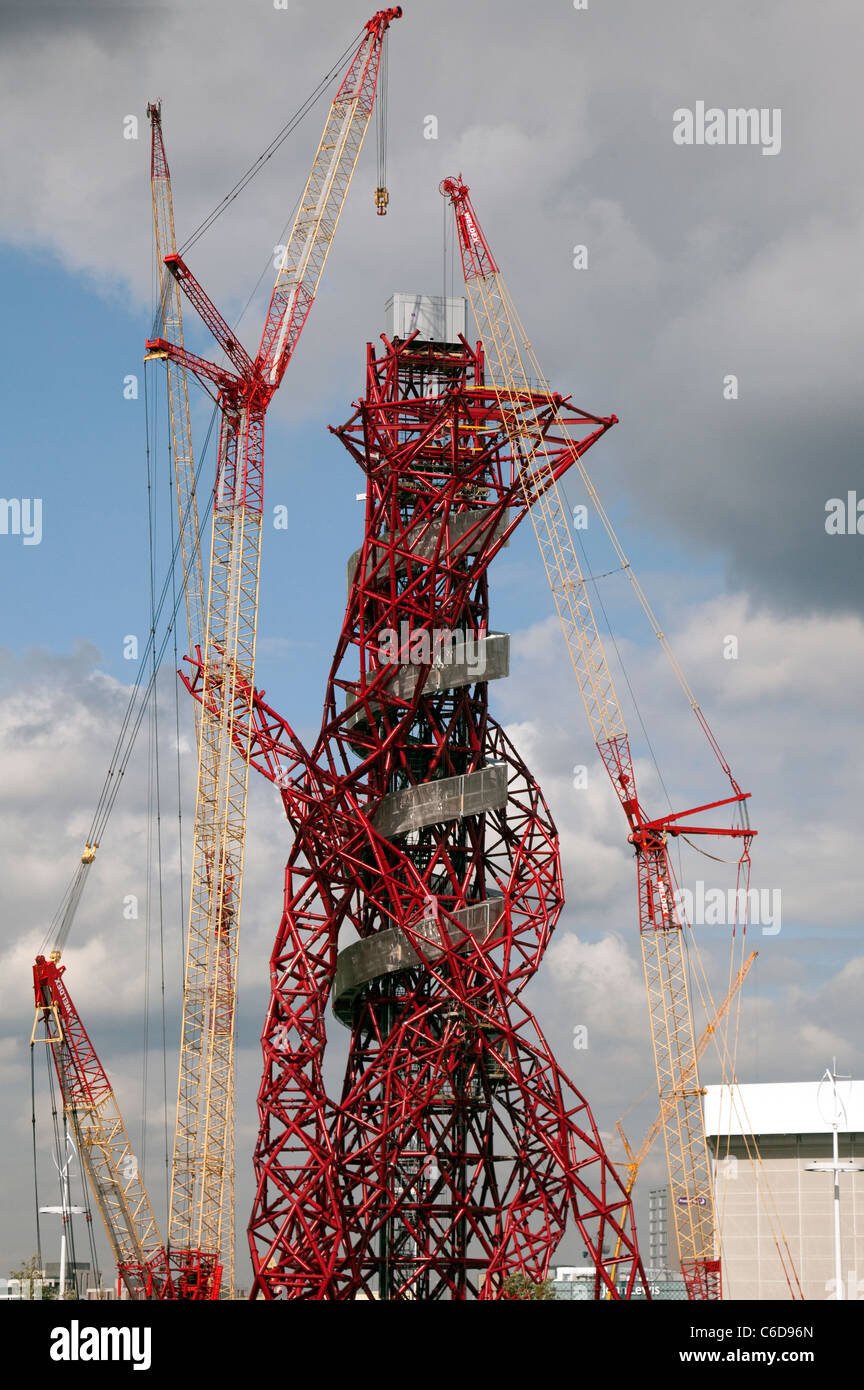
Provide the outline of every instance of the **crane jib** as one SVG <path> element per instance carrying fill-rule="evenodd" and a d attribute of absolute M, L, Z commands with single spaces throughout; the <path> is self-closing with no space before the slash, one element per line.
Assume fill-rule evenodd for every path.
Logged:
<path fill-rule="evenodd" d="M 499 400 L 503 428 L 510 438 L 543 561 L 596 745 L 632 828 L 628 840 L 636 849 L 640 937 L 660 1099 L 669 1103 L 663 1121 L 678 1246 L 689 1298 L 721 1298 L 720 1260 L 714 1258 L 715 1230 L 710 1168 L 704 1132 L 682 930 L 670 889 L 672 878 L 665 845 L 666 837 L 687 832 L 744 836 L 744 859 L 753 834 L 743 813 L 741 830 L 681 825 L 681 814 L 669 817 L 666 824 L 646 821 L 637 798 L 630 748 L 621 711 L 553 470 L 545 467 L 547 449 L 542 435 L 532 440 L 528 412 L 513 399 L 528 384 L 523 358 L 549 401 L 553 418 L 561 425 L 560 410 L 546 382 L 513 303 L 499 274 L 478 275 L 479 246 L 490 259 L 492 255 L 470 202 L 462 176 L 443 180 L 439 190 L 451 201 L 459 228 L 464 278 L 493 374 L 492 385 Z M 572 457 L 641 607 L 736 794 L 728 800 L 744 802 L 740 791 L 620 545 L 577 451 Z M 693 1077 L 693 1088 L 685 1093 L 667 1085 L 667 1077 L 686 1073 Z"/>
<path fill-rule="evenodd" d="M 343 158 L 352 121 L 357 112 L 358 93 L 348 103 L 337 138 L 334 144 L 326 173 L 294 275 L 294 283 L 287 306 L 283 314 L 275 349 L 272 355 L 272 365 L 269 375 L 269 384 L 274 386 L 277 382 L 282 364 L 281 360 L 287 337 L 295 301 L 308 269 L 310 259 L 320 237 L 324 214 L 332 196 L 336 173 Z M 294 235 L 305 220 L 302 206 L 284 254 L 280 276 L 287 264 Z M 326 128 L 318 154 L 326 147 Z M 306 188 L 308 189 L 315 176 L 315 165 Z M 310 290 L 310 300 L 314 295 L 314 290 Z M 323 261 L 318 273 L 319 277 L 323 266 Z M 331 117 L 335 113 L 331 107 Z"/>

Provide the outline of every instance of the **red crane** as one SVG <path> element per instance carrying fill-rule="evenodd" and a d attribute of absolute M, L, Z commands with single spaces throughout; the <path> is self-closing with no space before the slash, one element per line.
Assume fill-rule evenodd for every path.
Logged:
<path fill-rule="evenodd" d="M 174 248 L 173 209 L 158 104 L 149 108 L 154 127 L 152 171 L 157 244 L 170 249 L 163 262 L 173 276 L 172 289 L 162 288 L 163 321 L 178 337 L 182 331 L 178 286 L 197 310 L 231 365 L 223 368 L 160 336 L 147 341 L 148 357 L 168 360 L 173 452 L 178 468 L 181 540 L 191 632 L 204 636 L 204 650 L 192 640 L 205 691 L 200 710 L 198 788 L 169 1230 L 163 1245 L 111 1086 L 63 982 L 59 949 L 38 958 L 34 970 L 38 1028 L 33 1031 L 50 1044 L 69 1116 L 120 1273 L 132 1298 L 211 1299 L 233 1292 L 234 1122 L 233 1061 L 238 933 L 245 836 L 248 748 L 233 737 L 248 705 L 254 665 L 263 498 L 263 421 L 309 315 L 370 120 L 386 31 L 403 10 L 398 6 L 377 12 L 368 23 L 334 99 L 274 285 L 258 353 L 252 359 Z M 220 407 L 221 427 L 214 509 L 209 594 L 203 608 L 185 378 L 191 370 Z M 97 846 L 88 843 L 70 893 L 56 940 L 64 942 Z M 379 165 L 378 211 L 387 205 Z"/>
<path fill-rule="evenodd" d="M 701 1109 L 701 1098 L 685 954 L 686 923 L 676 906 L 667 839 L 681 835 L 727 836 L 744 841 L 740 864 L 749 870 L 749 847 L 753 834 L 745 811 L 748 794 L 741 791 L 626 557 L 583 463 L 584 445 L 573 439 L 570 453 L 622 567 L 731 786 L 732 795 L 665 816 L 652 817 L 639 800 L 628 734 L 570 529 L 569 516 L 558 487 L 559 456 L 548 445 L 549 426 L 538 409 L 538 398 L 551 411 L 553 426 L 566 434 L 562 396 L 550 391 L 460 176 L 443 180 L 440 189 L 455 211 L 464 278 L 513 452 L 521 461 L 521 483 L 595 743 L 625 815 L 636 861 L 639 926 L 673 1208 L 682 1267 L 690 1299 L 721 1298 L 720 1260 L 716 1255 L 713 1193 Z M 690 822 L 692 817 L 726 806 L 738 808 L 741 825 L 725 828 Z"/>
<path fill-rule="evenodd" d="M 257 355 L 253 360 L 177 252 L 164 256 L 164 263 L 226 356 L 231 367 L 224 368 L 160 337 L 147 342 L 148 352 L 194 374 L 220 407 L 221 425 L 204 653 L 197 652 L 203 673 L 195 831 L 169 1230 L 172 1259 L 194 1261 L 203 1253 L 220 1260 L 229 1290 L 233 1280 L 234 1183 L 234 1016 L 245 844 L 248 750 L 233 737 L 246 712 L 254 675 L 263 506 L 264 418 L 298 342 L 313 303 L 372 114 L 383 44 L 390 23 L 402 15 L 399 6 L 377 12 L 368 23 L 330 108 L 323 133 L 278 270 Z"/>
<path fill-rule="evenodd" d="M 146 1298 L 165 1288 L 167 1272 L 166 1256 L 157 1224 L 111 1085 L 64 982 L 65 967 L 59 964 L 59 951 L 47 957 L 38 956 L 33 969 L 36 1016 L 30 1044 L 44 1041 L 50 1046 L 59 1081 L 64 1110 L 75 1138 L 78 1153 L 110 1241 L 122 1283 L 132 1299 Z"/>

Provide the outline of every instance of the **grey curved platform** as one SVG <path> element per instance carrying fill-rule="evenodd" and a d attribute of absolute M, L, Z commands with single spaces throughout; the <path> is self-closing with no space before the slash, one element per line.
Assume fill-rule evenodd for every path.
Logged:
<path fill-rule="evenodd" d="M 493 763 L 471 773 L 429 781 L 391 793 L 381 799 L 372 820 L 375 830 L 386 839 L 421 828 L 502 807 L 507 802 L 507 767 L 505 763 Z"/>
<path fill-rule="evenodd" d="M 458 688 L 476 683 L 506 678 L 509 674 L 510 637 L 507 633 L 488 632 L 485 636 L 477 639 L 473 663 L 465 659 L 449 662 L 442 657 L 428 670 L 423 689 L 423 695 Z M 386 688 L 400 699 L 409 701 L 413 695 L 422 667 L 410 664 L 394 667 L 395 677 Z M 351 711 L 353 706 L 357 706 L 345 721 L 344 728 L 349 729 L 368 724 L 366 708 L 363 703 L 352 699 L 346 691 L 346 711 Z M 377 701 L 370 701 L 370 707 L 374 716 L 380 707 Z"/>
<path fill-rule="evenodd" d="M 487 544 L 490 536 L 490 525 L 479 528 L 475 536 L 463 546 L 459 546 L 459 542 L 477 523 L 490 516 L 489 510 L 482 509 L 455 513 L 448 518 L 445 545 L 456 552 L 454 560 L 475 553 Z M 417 526 L 418 538 L 411 548 L 413 558 L 429 562 L 437 549 L 442 526 L 442 519 L 429 521 L 423 531 Z M 362 547 L 351 553 L 346 568 L 347 588 L 350 593 L 362 552 Z M 370 547 L 370 569 L 374 568 L 384 554 L 388 533 L 384 533 L 380 542 Z M 510 523 L 510 513 L 506 510 L 493 530 L 493 538 L 499 537 Z M 397 559 L 397 572 L 404 572 L 407 566 L 406 558 L 400 555 Z M 405 543 L 411 543 L 409 535 Z"/>
<path fill-rule="evenodd" d="M 351 1027 L 355 1002 L 369 984 L 382 977 L 422 964 L 419 957 L 400 930 L 391 928 L 349 945 L 338 955 L 332 993 L 332 1007 L 335 1017 L 347 1027 Z M 461 940 L 448 937 L 458 949 L 464 948 L 470 938 L 498 940 L 504 935 L 504 897 L 495 891 L 488 899 L 456 911 L 452 916 L 465 928 Z M 420 928 L 424 935 L 432 936 L 453 925 L 443 917 L 438 923 L 432 917 L 423 921 Z M 430 947 L 424 952 L 428 960 L 436 960 L 445 953 L 443 943 L 441 948 Z"/>

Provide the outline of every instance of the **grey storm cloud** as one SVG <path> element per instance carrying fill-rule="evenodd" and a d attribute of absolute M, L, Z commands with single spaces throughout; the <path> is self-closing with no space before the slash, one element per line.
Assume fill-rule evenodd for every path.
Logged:
<path fill-rule="evenodd" d="M 708 7 L 637 0 L 573 7 L 443 1 L 409 4 L 390 37 L 390 217 L 372 217 L 369 148 L 339 232 L 319 305 L 278 408 L 318 415 L 357 392 L 358 344 L 378 331 L 382 304 L 395 287 L 439 290 L 442 284 L 441 175 L 461 169 L 549 377 L 586 409 L 620 416 L 605 501 L 624 494 L 661 538 L 725 563 L 730 580 L 784 610 L 859 607 L 857 541 L 825 534 L 825 504 L 861 479 L 856 369 L 861 359 L 864 298 L 858 264 L 864 217 L 859 179 L 849 176 L 862 141 L 862 103 L 856 99 L 862 16 L 852 0 L 813 6 L 781 0 Z M 309 92 L 372 10 L 356 0 L 275 8 L 186 2 L 169 7 L 86 4 L 5 6 L 3 21 L 29 43 L 10 45 L 0 62 L 17 121 L 0 138 L 8 197 L 0 231 L 12 244 L 46 248 L 111 292 L 149 298 L 149 202 L 146 185 L 146 100 L 162 95 L 181 240 L 217 202 Z M 237 313 L 280 236 L 320 127 L 320 105 L 261 177 L 194 250 L 193 266 L 224 308 Z M 674 110 L 697 103 L 783 110 L 782 150 L 769 160 L 755 147 L 681 147 L 672 142 Z M 240 329 L 252 343 L 263 308 L 262 290 Z M 120 122 L 138 112 L 143 138 L 124 143 Z M 738 376 L 739 399 L 723 400 L 723 380 Z M 572 249 L 588 246 L 588 269 L 574 270 Z M 438 140 L 423 139 L 426 115 L 437 115 Z"/>
<path fill-rule="evenodd" d="M 825 534 L 825 500 L 861 488 L 860 421 L 862 188 L 857 169 L 864 125 L 860 95 L 861 8 L 852 0 L 734 0 L 710 8 L 684 0 L 596 0 L 579 13 L 565 0 L 532 8 L 511 0 L 408 0 L 390 39 L 389 217 L 373 216 L 374 137 L 371 132 L 302 346 L 274 409 L 290 420 L 343 421 L 360 386 L 364 343 L 383 327 L 382 305 L 394 289 L 461 289 L 444 262 L 442 176 L 461 171 L 550 381 L 586 409 L 621 418 L 589 464 L 613 518 L 622 505 L 656 539 L 726 566 L 728 594 L 702 606 L 685 593 L 676 635 L 737 743 L 762 799 L 761 871 L 788 891 L 790 921 L 813 932 L 829 900 L 831 927 L 850 933 L 809 977 L 815 937 L 796 955 L 786 931 L 759 962 L 759 1029 L 743 1038 L 743 1066 L 796 1080 L 831 1047 L 859 1066 L 861 960 L 851 954 L 861 892 L 850 870 L 860 780 L 861 595 L 859 538 Z M 52 256 L 100 295 L 137 307 L 146 335 L 152 294 L 146 101 L 162 97 L 180 241 L 202 220 L 289 118 L 373 10 L 367 0 L 245 4 L 36 3 L 0 4 L 0 84 L 11 119 L 0 125 L 0 238 L 15 249 Z M 82 647 L 70 658 L 38 652 L 20 662 L 0 653 L 0 731 L 6 775 L 0 801 L 7 921 L 2 943 L 7 1032 L 0 1055 L 16 1157 L 7 1185 L 15 1207 L 3 1246 L 10 1261 L 29 1253 L 28 967 L 80 847 L 94 786 L 107 762 L 127 692 L 98 673 L 98 654 Z M 560 1058 L 609 1124 L 651 1079 L 646 1016 L 629 1009 L 623 1034 L 600 991 L 635 1002 L 640 988 L 628 854 L 608 796 L 574 803 L 565 770 L 588 756 L 559 711 L 567 664 L 544 629 L 514 635 L 515 676 L 499 699 L 563 829 L 569 909 L 531 998 Z M 112 854 L 95 868 L 75 947 L 82 999 L 134 1124 L 139 1121 L 144 925 L 123 926 L 118 904 L 142 887 L 148 789 L 139 770 L 117 807 Z M 195 272 L 229 317 L 237 316 L 272 254 L 305 177 L 324 116 L 321 104 L 188 256 Z M 287 829 L 270 793 L 253 784 L 243 959 L 238 1222 L 246 1213 L 267 957 L 280 910 Z M 752 147 L 677 147 L 672 140 L 674 110 L 697 103 L 783 109 L 782 152 L 770 159 Z M 662 707 L 668 689 L 652 667 L 662 743 L 701 774 L 697 753 Z M 263 314 L 266 277 L 239 329 L 250 347 Z M 728 630 L 758 659 L 725 664 L 717 654 Z M 180 966 L 176 940 L 169 963 L 169 1024 L 176 1022 Z M 110 990 L 121 948 L 134 963 L 123 992 Z M 571 1050 L 573 1024 L 593 1030 L 588 1052 Z M 723 400 L 723 378 L 738 375 L 739 399 Z M 140 120 L 138 141 L 122 138 L 128 113 Z M 574 246 L 588 246 L 588 269 L 573 268 Z M 423 139 L 427 115 L 438 117 L 438 140 Z M 211 351 L 189 324 L 190 347 Z"/>
<path fill-rule="evenodd" d="M 148 24 L 156 22 L 170 12 L 169 5 L 146 0 L 3 0 L 0 4 L 0 41 L 15 48 L 32 43 L 42 44 L 56 37 L 62 38 L 74 34 L 83 34 L 108 52 L 128 44 L 132 36 L 142 37 Z"/>

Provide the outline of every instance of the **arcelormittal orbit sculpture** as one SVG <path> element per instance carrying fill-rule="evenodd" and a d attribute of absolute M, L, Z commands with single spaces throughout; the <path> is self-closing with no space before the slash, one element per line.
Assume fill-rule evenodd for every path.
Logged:
<path fill-rule="evenodd" d="M 488 684 L 508 675 L 509 638 L 488 627 L 488 566 L 527 511 L 518 469 L 501 423 L 506 403 L 484 380 L 482 347 L 459 342 L 385 339 L 381 353 L 368 346 L 366 394 L 348 423 L 334 431 L 367 476 L 364 543 L 348 562 L 348 602 L 325 696 L 322 730 L 310 752 L 258 694 L 253 698 L 252 764 L 279 786 L 294 839 L 285 873 L 284 909 L 271 962 L 272 997 L 264 1031 L 256 1196 L 249 1231 L 255 1277 L 252 1297 L 303 1299 L 498 1299 L 515 1289 L 514 1274 L 542 1280 L 569 1220 L 575 1222 L 595 1268 L 594 1296 L 626 1297 L 644 1288 L 628 1197 L 604 1149 L 588 1104 L 560 1069 L 519 993 L 537 969 L 564 902 L 557 833 L 538 786 L 489 710 Z M 615 421 L 585 414 L 556 399 L 569 429 L 550 440 L 558 476 Z M 329 1004 L 351 1033 L 341 1098 L 327 1096 L 323 1074 Z M 537 429 L 554 427 L 548 398 L 537 395 Z"/>

